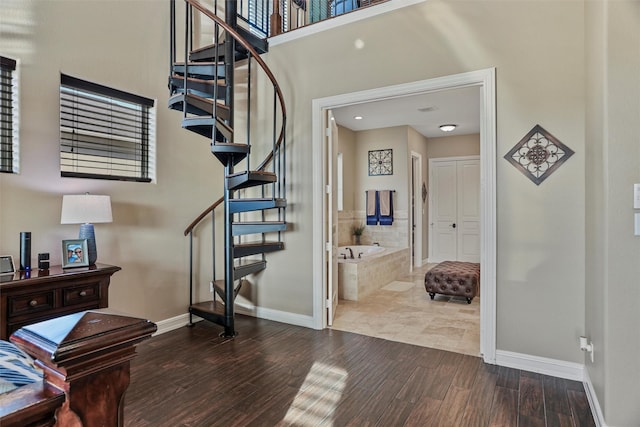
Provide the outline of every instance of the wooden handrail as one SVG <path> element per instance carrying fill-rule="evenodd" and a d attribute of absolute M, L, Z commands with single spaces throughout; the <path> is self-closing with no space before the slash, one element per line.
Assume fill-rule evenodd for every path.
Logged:
<path fill-rule="evenodd" d="M 193 220 L 185 230 L 184 235 L 186 236 L 193 231 L 194 228 L 210 213 L 219 205 L 224 201 L 224 197 L 221 197 L 211 205 L 200 214 L 197 218 Z"/>
<path fill-rule="evenodd" d="M 274 75 L 267 65 L 262 59 L 259 54 L 235 29 L 230 26 L 222 19 L 201 4 L 194 0 L 186 0 L 184 1 L 214 21 L 235 38 L 250 54 L 256 61 L 263 70 L 273 85 L 279 102 L 282 116 L 282 120 L 280 134 L 274 148 L 256 169 L 260 171 L 264 169 L 274 157 L 274 152 L 279 149 L 284 139 L 284 135 L 286 127 L 286 109 L 282 92 L 278 83 Z M 224 197 L 221 197 L 206 209 L 193 221 L 189 225 L 184 232 L 185 237 L 192 232 L 195 227 L 210 213 L 219 205 L 223 202 Z"/>

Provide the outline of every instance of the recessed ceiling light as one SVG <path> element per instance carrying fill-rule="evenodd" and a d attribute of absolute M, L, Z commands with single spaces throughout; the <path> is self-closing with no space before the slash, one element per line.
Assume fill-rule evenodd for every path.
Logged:
<path fill-rule="evenodd" d="M 354 116 L 354 119 L 357 120 L 361 120 L 364 118 L 361 116 Z"/>
<path fill-rule="evenodd" d="M 457 126 L 458 125 L 452 124 L 445 124 L 438 127 L 444 132 L 450 132 L 454 130 Z"/>

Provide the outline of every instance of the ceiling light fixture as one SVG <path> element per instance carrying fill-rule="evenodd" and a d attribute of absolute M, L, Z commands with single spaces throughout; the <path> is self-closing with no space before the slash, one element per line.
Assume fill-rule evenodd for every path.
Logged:
<path fill-rule="evenodd" d="M 446 132 L 450 132 L 454 130 L 457 126 L 458 125 L 452 124 L 444 124 L 439 127 L 441 131 Z"/>
<path fill-rule="evenodd" d="M 354 116 L 354 119 L 357 120 L 361 120 L 364 118 L 361 116 Z"/>

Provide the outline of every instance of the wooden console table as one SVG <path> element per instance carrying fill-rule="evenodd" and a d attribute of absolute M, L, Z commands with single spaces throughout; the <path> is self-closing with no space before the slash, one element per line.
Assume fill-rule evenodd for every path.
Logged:
<path fill-rule="evenodd" d="M 96 264 L 92 266 L 64 269 L 60 266 L 53 266 L 46 270 L 32 270 L 28 272 L 17 272 L 13 275 L 0 276 L 0 339 L 7 340 L 11 334 L 24 326 L 61 316 L 81 311 L 108 307 L 108 291 L 111 275 L 120 270 L 120 267 L 103 264 Z"/>

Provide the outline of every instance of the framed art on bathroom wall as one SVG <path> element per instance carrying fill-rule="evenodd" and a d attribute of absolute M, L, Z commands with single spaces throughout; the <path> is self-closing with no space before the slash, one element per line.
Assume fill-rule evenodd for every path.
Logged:
<path fill-rule="evenodd" d="M 381 150 L 374 150 L 368 151 L 368 176 L 387 175 L 393 175 L 393 156 L 392 149 L 383 149 Z"/>

